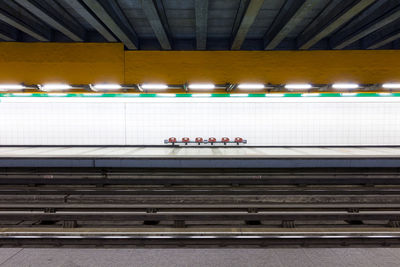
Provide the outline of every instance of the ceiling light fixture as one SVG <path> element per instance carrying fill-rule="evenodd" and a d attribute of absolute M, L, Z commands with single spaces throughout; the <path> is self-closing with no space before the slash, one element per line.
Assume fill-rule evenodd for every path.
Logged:
<path fill-rule="evenodd" d="M 239 84 L 238 87 L 240 89 L 255 89 L 253 90 L 259 89 L 263 89 L 265 88 L 264 84 L 243 83 L 244 84 Z"/>
<path fill-rule="evenodd" d="M 168 89 L 168 85 L 164 84 L 142 84 L 141 87 L 142 89 L 151 90 L 163 90 Z"/>
<path fill-rule="evenodd" d="M 13 90 L 21 90 L 25 89 L 25 86 L 24 86 L 20 84 L 0 84 L 0 91 Z"/>
<path fill-rule="evenodd" d="M 46 91 L 50 91 L 63 90 L 67 90 L 73 88 L 70 85 L 66 84 L 45 84 L 40 87 L 42 89 L 40 90 Z"/>
<path fill-rule="evenodd" d="M 336 83 L 332 85 L 332 88 L 337 89 L 354 89 L 359 88 L 359 85 L 355 83 Z"/>
<path fill-rule="evenodd" d="M 287 89 L 311 89 L 312 87 L 312 85 L 310 84 L 286 84 L 285 87 Z"/>
<path fill-rule="evenodd" d="M 193 90 L 200 89 L 215 89 L 215 85 L 213 84 L 189 84 L 188 88 L 191 89 L 195 89 Z"/>
<path fill-rule="evenodd" d="M 97 84 L 93 85 L 93 87 L 95 90 L 117 90 L 122 88 L 122 86 L 118 84 Z"/>
<path fill-rule="evenodd" d="M 386 83 L 382 85 L 383 88 L 392 89 L 400 89 L 400 83 Z"/>

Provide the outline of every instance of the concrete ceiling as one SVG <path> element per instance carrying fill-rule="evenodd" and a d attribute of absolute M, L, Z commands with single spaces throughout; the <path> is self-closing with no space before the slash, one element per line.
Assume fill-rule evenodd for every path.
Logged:
<path fill-rule="evenodd" d="M 122 42 L 128 50 L 286 50 L 330 49 L 400 49 L 400 1 L 396 0 L 56 0 L 52 1 L 42 0 L 1 0 L 0 5 L 0 41 L 36 42 Z"/>

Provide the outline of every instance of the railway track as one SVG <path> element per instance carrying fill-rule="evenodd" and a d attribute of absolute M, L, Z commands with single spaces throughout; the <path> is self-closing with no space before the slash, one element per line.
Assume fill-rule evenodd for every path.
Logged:
<path fill-rule="evenodd" d="M 0 173 L 0 245 L 7 246 L 164 246 L 168 247 L 179 246 L 319 246 L 396 246 L 400 244 L 400 173 L 397 169 L 365 170 L 281 170 L 270 171 L 258 170 L 231 172 L 227 170 L 211 171 L 188 170 L 184 172 L 155 170 L 87 170 L 43 169 L 34 170 L 18 169 L 2 169 Z"/>

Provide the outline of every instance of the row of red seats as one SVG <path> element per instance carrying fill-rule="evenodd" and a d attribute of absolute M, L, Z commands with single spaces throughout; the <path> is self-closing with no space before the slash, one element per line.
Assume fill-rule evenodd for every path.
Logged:
<path fill-rule="evenodd" d="M 222 137 L 221 139 L 221 143 L 227 144 L 226 143 L 230 142 L 230 139 L 227 137 Z M 208 143 L 210 143 L 212 144 L 217 142 L 217 140 L 215 137 L 212 137 L 208 138 Z M 173 144 L 176 143 L 177 143 L 177 139 L 174 137 L 170 137 L 168 140 L 168 142 Z M 204 139 L 201 137 L 196 137 L 195 140 L 195 142 L 199 144 L 204 142 Z M 243 143 L 243 138 L 239 137 L 236 137 L 234 140 L 235 143 Z M 188 137 L 183 137 L 182 140 L 182 142 L 186 144 L 190 142 L 190 138 Z"/>

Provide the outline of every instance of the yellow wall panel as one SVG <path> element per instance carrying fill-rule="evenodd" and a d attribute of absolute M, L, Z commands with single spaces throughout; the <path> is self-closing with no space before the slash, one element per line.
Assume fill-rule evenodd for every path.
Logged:
<path fill-rule="evenodd" d="M 191 82 L 211 82 L 215 83 L 236 82 L 262 82 L 275 84 L 293 82 L 328 83 L 343 81 L 352 81 L 360 83 L 377 83 L 395 81 L 400 82 L 400 50 L 383 50 L 310 51 L 124 51 L 122 44 L 110 43 L 8 43 L 1 42 L 0 47 L 0 83 L 13 82 L 23 82 L 27 84 L 33 84 L 49 82 L 66 82 L 72 84 L 82 84 L 104 82 L 133 83 L 152 82 L 178 83 Z"/>
<path fill-rule="evenodd" d="M 158 82 L 173 83 L 196 82 L 212 82 L 216 83 L 235 82 L 261 82 L 277 84 L 291 82 L 329 83 L 341 81 L 352 81 L 360 83 L 377 83 L 391 81 L 400 81 L 400 51 L 392 50 L 381 50 L 377 51 L 367 50 L 348 50 L 344 51 L 129 51 L 125 52 L 125 83 Z"/>
<path fill-rule="evenodd" d="M 66 82 L 72 84 L 82 84 L 100 82 L 118 82 L 123 83 L 124 79 L 124 52 L 122 44 L 73 43 L 0 43 L 0 82 L 23 82 L 27 84 L 35 84 L 49 82 Z"/>

